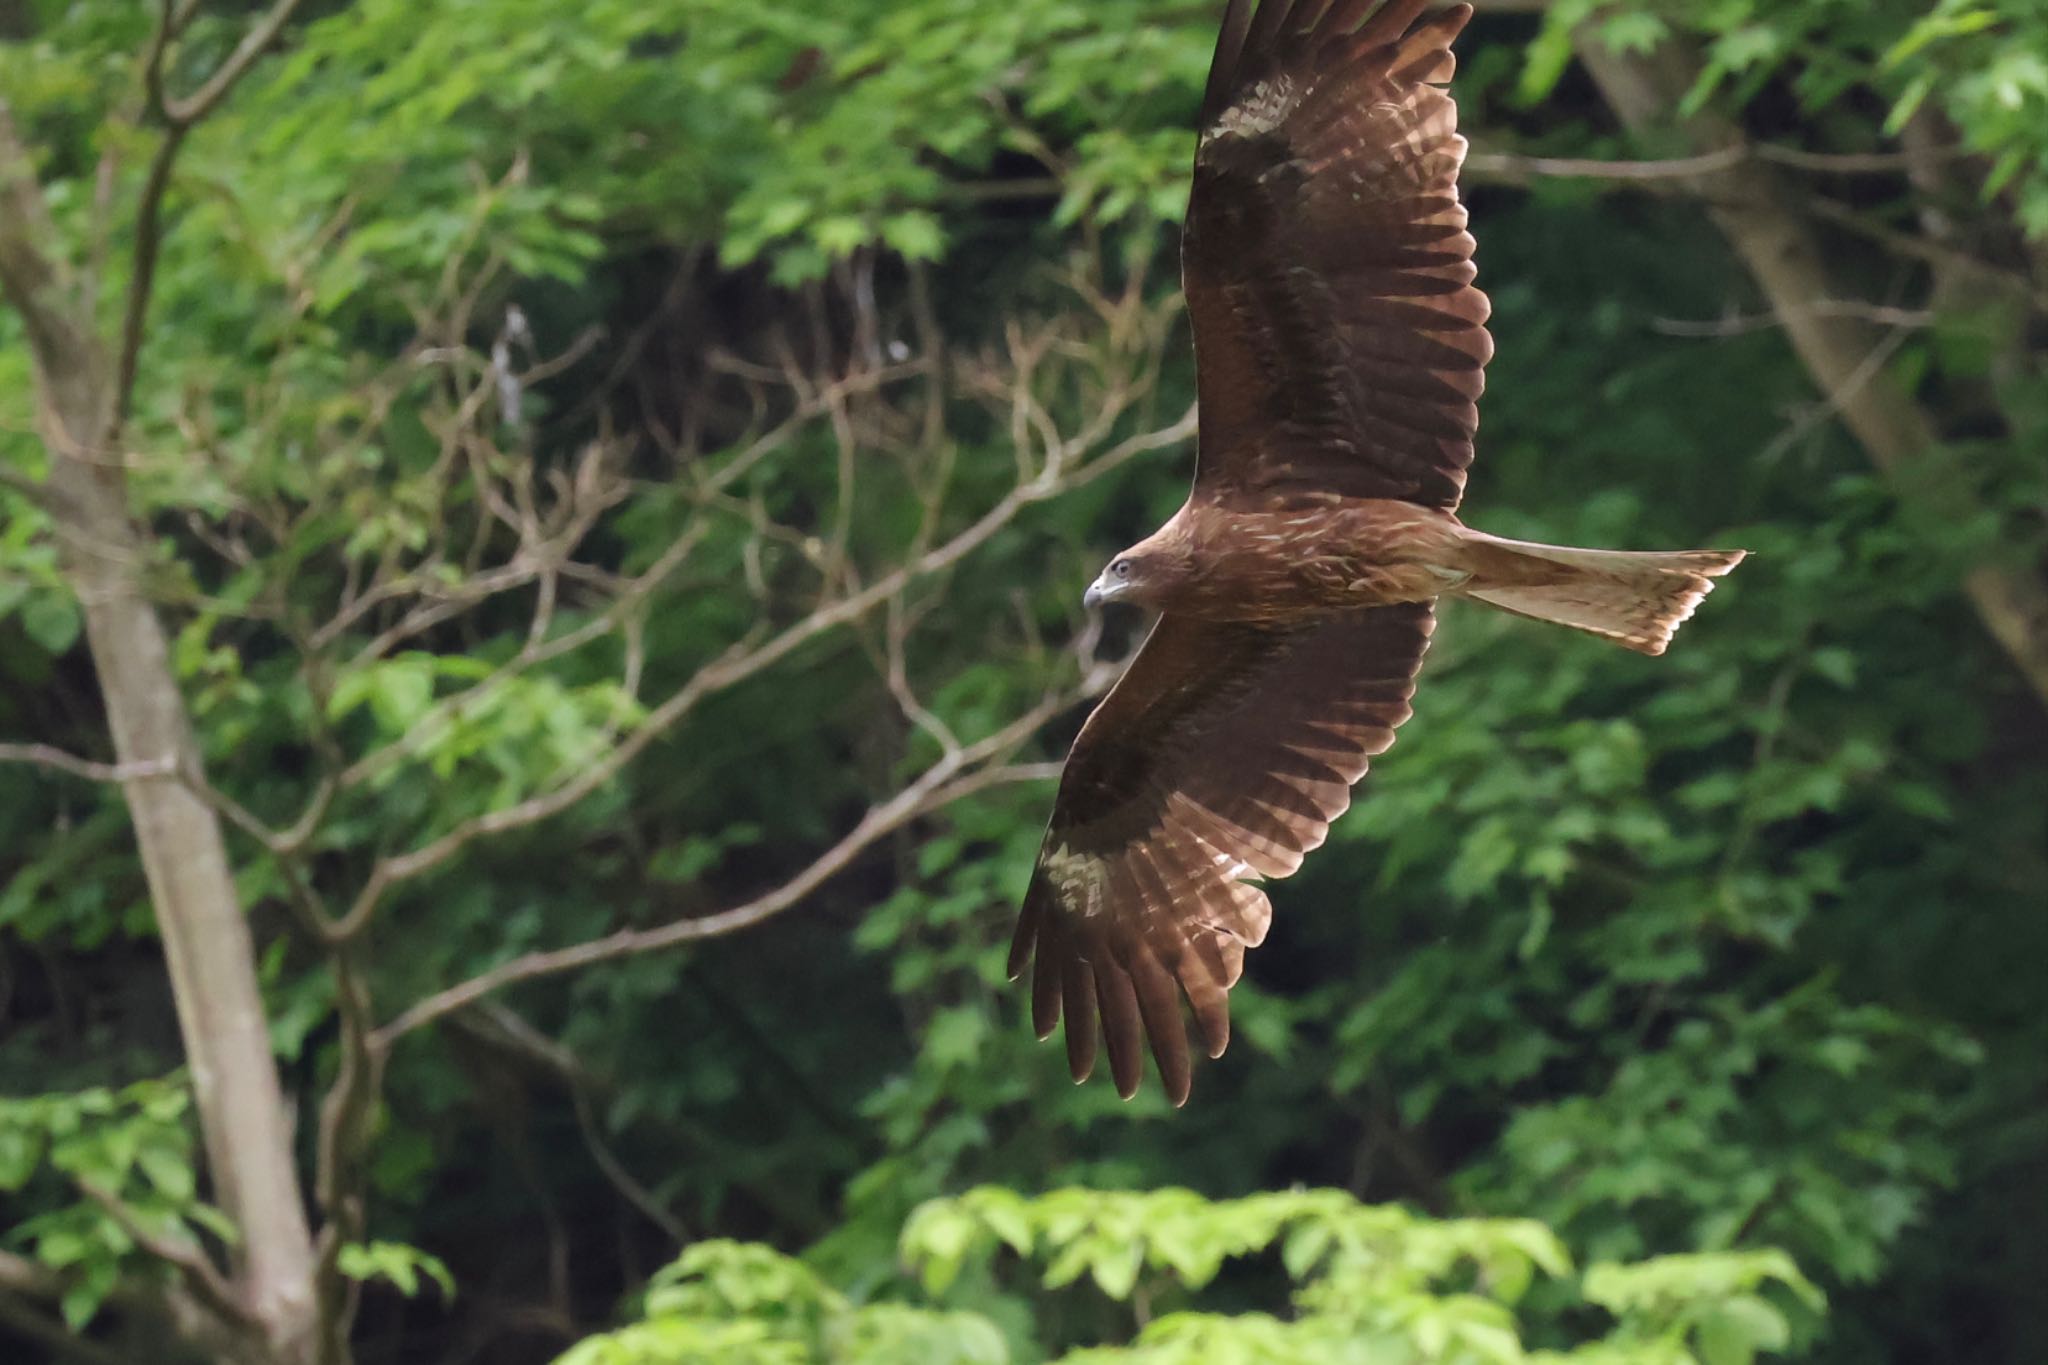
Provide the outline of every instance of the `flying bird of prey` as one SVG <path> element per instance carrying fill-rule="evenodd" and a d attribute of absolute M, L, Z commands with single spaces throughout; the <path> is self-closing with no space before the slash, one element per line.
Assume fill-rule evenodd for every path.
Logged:
<path fill-rule="evenodd" d="M 1516 542 L 1467 528 L 1457 518 L 1491 343 L 1457 179 L 1467 145 L 1456 129 L 1450 44 L 1472 14 L 1463 4 L 1425 15 L 1422 0 L 1230 0 L 1204 98 L 1182 262 L 1198 367 L 1198 460 L 1190 499 L 1160 530 L 1117 556 L 1087 591 L 1086 602 L 1134 601 L 1162 613 L 1130 669 L 1085 723 L 1068 759 L 1010 952 L 1011 976 L 1031 965 L 1033 1024 L 1047 1038 L 1065 1013 L 1067 1057 L 1077 1082 L 1091 1073 L 1100 1042 L 1121 1095 L 1136 1093 L 1145 1038 L 1173 1103 L 1189 1095 L 1191 1059 L 1179 1001 L 1185 994 L 1209 1054 L 1220 1055 L 1228 1040 L 1227 994 L 1269 927 L 1270 901 L 1255 881 L 1290 876 L 1349 804 L 1353 785 L 1406 719 L 1438 596 L 1463 596 L 1655 654 L 1742 551 L 1611 552 Z"/>

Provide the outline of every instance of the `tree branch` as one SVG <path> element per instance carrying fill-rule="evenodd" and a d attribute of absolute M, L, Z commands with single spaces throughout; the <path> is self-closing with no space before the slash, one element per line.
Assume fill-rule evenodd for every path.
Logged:
<path fill-rule="evenodd" d="M 162 212 L 172 169 L 188 125 L 170 124 L 152 157 L 138 205 L 136 233 L 130 282 L 126 297 L 116 365 L 112 412 L 103 441 L 108 446 L 115 444 L 130 409 L 162 238 Z"/>
<path fill-rule="evenodd" d="M 170 756 L 149 760 L 110 764 L 87 760 L 46 744 L 0 742 L 0 763 L 23 763 L 58 771 L 90 781 L 118 783 L 170 775 L 178 769 L 175 758 Z"/>
<path fill-rule="evenodd" d="M 97 405 L 100 358 L 97 345 L 78 317 L 60 271 L 45 251 L 55 235 L 29 153 L 20 140 L 7 102 L 0 98 L 0 291 L 23 318 L 32 354 L 37 358 L 36 376 L 47 414 L 78 415 Z M 89 442 L 98 432 L 73 430 L 61 420 L 45 422 L 75 444 Z"/>
<path fill-rule="evenodd" d="M 81 1179 L 74 1182 L 79 1190 L 113 1220 L 144 1252 L 166 1263 L 176 1272 L 196 1298 L 227 1320 L 254 1326 L 260 1325 L 247 1303 L 198 1247 L 168 1239 L 143 1226 L 134 1210 L 114 1194 L 92 1182 Z"/>
<path fill-rule="evenodd" d="M 180 99 L 166 88 L 164 68 L 172 40 L 193 11 L 197 0 L 164 0 L 144 63 L 145 90 L 152 109 L 165 124 L 164 134 L 153 154 L 138 205 L 133 263 L 118 346 L 107 443 L 112 445 L 130 409 L 162 239 L 162 211 L 174 164 L 186 134 L 222 102 L 260 55 L 276 40 L 301 0 L 277 0 L 205 83 L 189 97 Z"/>
<path fill-rule="evenodd" d="M 570 1049 L 548 1037 L 511 1010 L 495 1004 L 483 1004 L 454 1016 L 450 1023 L 472 1029 L 479 1040 L 531 1063 L 554 1076 L 569 1090 L 579 1129 L 594 1163 L 627 1204 L 633 1207 L 680 1247 L 691 1240 L 687 1229 L 619 1160 L 599 1129 L 591 1092 L 600 1084 Z"/>
<path fill-rule="evenodd" d="M 298 7 L 300 0 L 278 0 L 248 32 L 232 53 L 192 95 L 181 99 L 163 91 L 161 101 L 162 112 L 174 128 L 188 128 L 211 113 L 248 71 L 258 57 L 274 43 Z"/>
<path fill-rule="evenodd" d="M 711 695 L 759 673 L 817 637 L 883 605 L 910 583 L 953 566 L 1006 526 L 1022 509 L 1099 477 L 1142 452 L 1175 444 L 1193 435 L 1196 415 L 1192 406 L 1178 421 L 1162 429 L 1133 436 L 1073 472 L 1064 468 L 1065 451 L 1053 450 L 1039 476 L 1013 488 L 996 506 L 950 540 L 860 590 L 815 611 L 758 646 L 733 650 L 699 671 L 690 681 L 651 712 L 634 732 L 563 785 L 504 809 L 467 819 L 443 835 L 410 852 L 380 860 L 336 930 L 345 938 L 360 933 L 384 895 L 394 886 L 443 864 L 476 840 L 527 827 L 555 816 L 598 789 Z"/>
<path fill-rule="evenodd" d="M 973 792 L 1009 782 L 1042 780 L 1058 774 L 1058 764 L 1035 764 L 967 771 L 975 764 L 1022 742 L 1053 714 L 1076 700 L 1071 694 L 1047 698 L 992 735 L 944 757 L 888 800 L 871 808 L 855 827 L 799 874 L 772 891 L 729 910 L 650 929 L 630 929 L 572 947 L 529 953 L 420 1001 L 377 1030 L 373 1041 L 384 1049 L 407 1034 L 510 985 L 573 971 L 606 961 L 649 953 L 729 934 L 763 922 L 800 902 L 879 840 L 923 814 Z M 1116 670 L 1099 668 L 1083 683 L 1082 696 L 1101 690 Z"/>
<path fill-rule="evenodd" d="M 211 1177 L 221 1206 L 239 1231 L 237 1300 L 260 1317 L 275 1360 L 293 1350 L 312 1305 L 311 1252 L 247 925 L 235 892 L 216 814 L 177 781 L 137 780 L 124 785 L 189 1060 Z M 82 605 L 116 759 L 128 766 L 196 752 L 189 713 L 178 689 L 162 624 L 138 583 L 136 569 L 148 556 L 148 534 L 131 517 L 118 461 L 106 458 L 104 442 L 114 408 L 106 350 L 46 252 L 54 237 L 33 167 L 4 103 L 0 103 L 0 287 L 24 318 L 40 406 L 39 423 L 50 458 L 50 503 L 58 518 L 60 566 Z M 249 1328 L 193 1289 L 164 1297 L 180 1336 L 219 1343 L 216 1359 L 245 1359 Z"/>
<path fill-rule="evenodd" d="M 329 946 L 341 1031 L 338 1073 L 322 1103 L 315 1155 L 314 1195 L 325 1218 L 315 1244 L 316 1349 L 321 1362 L 344 1362 L 349 1357 L 348 1340 L 356 1305 L 355 1287 L 339 1273 L 340 1252 L 349 1243 L 363 1241 L 368 1223 L 363 1192 L 367 1174 L 365 1155 L 370 1123 L 381 1089 L 385 1050 L 377 1045 L 373 1032 L 374 1008 L 356 944 L 341 941 Z"/>
<path fill-rule="evenodd" d="M 1763 162 L 1816 173 L 1853 174 L 1897 172 L 1908 169 L 1914 160 L 1905 152 L 1863 153 L 1819 153 L 1766 143 L 1730 143 L 1684 157 L 1640 160 L 1593 158 L 1562 158 L 1489 151 L 1475 145 L 1464 160 L 1464 172 L 1476 178 L 1521 185 L 1540 178 L 1564 178 L 1638 184 L 1645 188 L 1696 189 L 1698 178 L 1735 169 L 1749 162 Z M 1966 154 L 1957 146 L 1930 153 L 1940 159 L 1954 159 Z"/>
<path fill-rule="evenodd" d="M 49 1316 L 0 1288 L 0 1327 L 36 1343 L 48 1351 L 53 1359 L 76 1361 L 86 1365 L 133 1365 L 129 1358 L 72 1332 L 59 1320 Z M 4 1270 L 0 1270 L 0 1284 L 4 1284 L 6 1277 Z"/>
<path fill-rule="evenodd" d="M 1817 387 L 1838 407 L 1844 424 L 1878 468 L 1932 516 L 1952 525 L 1964 522 L 1979 510 L 1968 488 L 1958 481 L 1914 478 L 1911 466 L 1938 447 L 1941 435 L 1926 412 L 1883 375 L 1865 376 L 1861 370 L 1883 338 L 1867 321 L 1823 307 L 1836 297 L 1822 248 L 1795 202 L 1769 167 L 1746 155 L 1747 142 L 1735 124 L 1703 112 L 1681 121 L 1680 129 L 1703 156 L 1724 155 L 1730 164 L 1681 180 L 1706 201 L 1710 213 L 1765 295 Z M 1965 574 L 1962 587 L 1980 618 L 2044 705 L 2048 705 L 2048 582 L 2023 568 L 1984 563 Z M 1696 63 L 1673 42 L 1647 55 L 1616 53 L 1588 35 L 1580 40 L 1580 54 L 1608 103 L 1630 129 L 1667 125 L 1696 78 Z"/>

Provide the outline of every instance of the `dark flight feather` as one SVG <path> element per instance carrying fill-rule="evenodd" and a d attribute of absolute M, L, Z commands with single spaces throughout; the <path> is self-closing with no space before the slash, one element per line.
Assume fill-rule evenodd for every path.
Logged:
<path fill-rule="evenodd" d="M 1229 1037 L 1227 993 L 1241 971 L 1243 950 L 1262 941 L 1271 915 L 1268 900 L 1248 878 L 1289 876 L 1350 804 L 1351 788 L 1410 713 L 1409 698 L 1435 620 L 1429 604 L 1411 602 L 1280 629 L 1165 616 L 1126 675 L 1086 723 L 1066 766 L 1047 838 L 1025 900 L 1009 960 L 1013 977 L 1034 961 L 1033 1021 L 1047 1037 L 1064 1011 L 1070 1064 L 1078 1080 L 1093 1068 L 1097 1029 L 1120 1093 L 1135 1092 L 1141 1044 L 1148 1037 L 1168 1095 L 1178 1105 L 1188 1094 L 1192 1069 L 1178 999 L 1187 996 L 1210 1055 L 1220 1055 Z"/>
<path fill-rule="evenodd" d="M 1184 1102 L 1192 1079 L 1183 997 L 1212 1057 L 1229 1043 L 1228 994 L 1272 918 L 1260 880 L 1291 876 L 1350 803 L 1352 788 L 1405 719 L 1440 595 L 1456 594 L 1655 654 L 1742 551 L 1608 552 L 1504 540 L 1457 520 L 1491 345 L 1457 178 L 1466 151 L 1446 82 L 1469 5 L 1428 12 L 1422 0 L 1230 0 L 1206 91 L 1182 258 L 1196 347 L 1200 412 L 1197 474 L 1187 504 L 1159 530 L 1118 557 L 1090 591 L 1091 600 L 1126 598 L 1159 608 L 1162 620 L 1073 745 L 1012 944 L 1011 976 L 1033 965 L 1032 1012 L 1041 1037 L 1066 1020 L 1069 1066 L 1078 1081 L 1105 1051 L 1119 1092 L 1135 1092 L 1147 1039 L 1169 1099 Z"/>
<path fill-rule="evenodd" d="M 1201 425 L 1197 490 L 1228 498 L 1295 486 L 1453 509 L 1462 495 L 1491 340 L 1484 327 L 1491 307 L 1473 283 L 1472 242 L 1455 186 L 1465 151 L 1452 98 L 1438 86 L 1455 68 L 1449 45 L 1470 16 L 1460 5 L 1416 21 L 1421 0 L 1397 0 L 1379 7 L 1342 0 L 1326 7 L 1268 0 L 1251 19 L 1251 0 L 1236 0 L 1227 15 L 1207 98 L 1183 252 L 1183 271 L 1198 353 Z"/>

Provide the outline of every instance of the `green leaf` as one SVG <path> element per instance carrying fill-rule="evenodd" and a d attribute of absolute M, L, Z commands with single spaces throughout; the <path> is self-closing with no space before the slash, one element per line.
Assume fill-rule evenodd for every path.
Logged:
<path fill-rule="evenodd" d="M 31 639 L 53 657 L 68 653 L 79 637 L 83 622 L 77 604 L 72 598 L 48 593 L 39 593 L 28 598 L 20 613 L 22 627 Z"/>
<path fill-rule="evenodd" d="M 337 1258 L 337 1268 L 348 1278 L 361 1282 L 381 1279 L 395 1286 L 403 1296 L 410 1298 L 418 1294 L 422 1274 L 441 1290 L 443 1297 L 452 1300 L 457 1292 L 452 1274 L 439 1258 L 410 1245 L 380 1241 L 373 1242 L 344 1244 Z"/>
<path fill-rule="evenodd" d="M 1783 1349 L 1789 1341 L 1789 1327 L 1781 1313 L 1764 1300 L 1750 1295 L 1741 1295 L 1713 1305 L 1704 1311 L 1695 1330 L 1695 1338 L 1703 1365 L 1750 1365 L 1758 1351 Z"/>

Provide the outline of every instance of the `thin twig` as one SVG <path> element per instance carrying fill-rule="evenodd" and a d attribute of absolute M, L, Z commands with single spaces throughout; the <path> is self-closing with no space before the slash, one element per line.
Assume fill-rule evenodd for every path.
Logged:
<path fill-rule="evenodd" d="M 1897 254 L 1922 260 L 1934 265 L 1949 266 L 1983 278 L 2030 300 L 2037 310 L 2048 311 L 2048 289 L 2043 288 L 2025 272 L 2004 267 L 1937 240 L 1891 228 L 1850 207 L 1825 198 L 1808 197 L 1800 202 L 1803 211 L 1814 218 L 1847 229 Z"/>
<path fill-rule="evenodd" d="M 144 1227 L 135 1211 L 120 1198 L 91 1181 L 76 1178 L 75 1186 L 121 1228 L 141 1250 L 163 1261 L 177 1271 L 194 1294 L 228 1319 L 256 1326 L 260 1322 L 240 1294 L 196 1244 L 173 1241 Z"/>
<path fill-rule="evenodd" d="M 116 783 L 168 776 L 177 771 L 175 757 L 111 764 L 84 759 L 47 744 L 0 742 L 0 762 L 23 763 L 46 768 L 91 781 Z"/>
<path fill-rule="evenodd" d="M 1718 319 L 1696 320 L 1653 318 L 1650 327 L 1661 334 L 1679 337 L 1723 338 L 1786 325 L 1793 316 L 1834 316 L 1858 318 L 1894 327 L 1921 328 L 1933 325 L 1936 315 L 1930 310 L 1910 309 L 1855 300 L 1822 300 L 1790 310 L 1751 314 L 1734 314 Z"/>
<path fill-rule="evenodd" d="M 480 1039 L 533 1061 L 556 1076 L 570 1091 L 578 1125 L 594 1163 L 624 1200 L 679 1245 L 690 1241 L 688 1230 L 619 1160 L 600 1130 L 591 1093 L 601 1083 L 569 1049 L 543 1034 L 515 1012 L 499 1004 L 485 1003 L 459 1016 L 455 1022 L 476 1025 Z"/>
<path fill-rule="evenodd" d="M 256 60 L 276 40 L 301 0 L 279 0 L 248 32 L 231 54 L 193 94 L 181 99 L 167 89 L 164 70 L 171 41 L 192 8 L 164 0 L 144 63 L 144 84 L 149 102 L 166 127 L 153 155 L 138 206 L 133 264 L 126 299 L 105 443 L 112 446 L 129 412 L 162 240 L 162 211 L 175 161 L 187 133 L 223 101 Z"/>
<path fill-rule="evenodd" d="M 194 93 L 182 100 L 164 91 L 162 102 L 163 113 L 173 127 L 188 127 L 211 113 L 248 71 L 258 57 L 275 42 L 299 5 L 300 0 L 278 0 L 248 32 L 230 55 Z"/>
<path fill-rule="evenodd" d="M 1474 150 L 1467 154 L 1463 168 L 1475 176 L 1518 183 L 1537 178 L 1562 178 L 1622 182 L 1676 181 L 1727 171 L 1747 161 L 1756 160 L 1810 172 L 1847 174 L 1895 172 L 1907 169 L 1912 160 L 1906 152 L 1852 153 L 1824 153 L 1763 143 L 1732 144 L 1690 156 L 1655 159 L 1565 158 Z M 1966 154 L 1960 147 L 1945 149 L 1945 155 L 1957 158 Z"/>
<path fill-rule="evenodd" d="M 345 937 L 359 933 L 390 888 L 445 863 L 477 839 L 528 827 L 554 817 L 602 786 L 710 696 L 760 672 L 817 637 L 868 614 L 916 580 L 949 569 L 1007 526 L 1022 509 L 1095 479 L 1145 451 L 1180 442 L 1193 433 L 1196 416 L 1192 405 L 1180 420 L 1166 428 L 1130 437 L 1077 470 L 1062 471 L 1065 450 L 1054 451 L 1038 477 L 1014 487 L 996 506 L 950 540 L 880 578 L 866 588 L 811 613 L 758 646 L 730 651 L 699 671 L 692 679 L 651 712 L 631 735 L 560 786 L 509 807 L 464 820 L 448 832 L 411 852 L 381 859 L 337 929 Z"/>
<path fill-rule="evenodd" d="M 1693 156 L 1650 160 L 1616 160 L 1593 158 L 1563 158 L 1477 151 L 1467 153 L 1463 169 L 1475 176 L 1517 183 L 1533 178 L 1546 177 L 1636 182 L 1682 180 L 1729 169 L 1750 158 L 1747 146 L 1731 146 Z"/>
<path fill-rule="evenodd" d="M 649 953 L 729 934 L 756 925 L 797 904 L 885 836 L 931 810 L 979 790 L 1009 782 L 1042 780 L 1058 771 L 1054 764 L 1015 765 L 971 771 L 972 765 L 1023 741 L 1048 717 L 1074 700 L 1069 694 L 1040 703 L 991 736 L 943 757 L 887 801 L 872 807 L 851 831 L 794 877 L 775 890 L 728 910 L 649 929 L 630 929 L 567 948 L 529 953 L 420 1001 L 377 1030 L 376 1044 L 386 1048 L 407 1034 L 510 985 L 573 971 L 606 961 Z M 1088 691 L 1106 685 L 1106 678 L 1090 678 Z"/>
<path fill-rule="evenodd" d="M 59 1319 L 45 1314 L 5 1292 L 0 1292 L 0 1328 L 38 1344 L 51 1354 L 49 1358 L 81 1362 L 85 1365 L 133 1365 L 132 1358 L 73 1333 Z"/>

